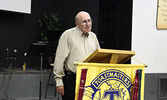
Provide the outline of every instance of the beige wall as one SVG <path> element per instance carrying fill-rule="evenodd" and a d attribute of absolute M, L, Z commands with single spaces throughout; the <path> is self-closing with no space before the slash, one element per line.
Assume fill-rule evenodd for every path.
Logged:
<path fill-rule="evenodd" d="M 167 30 L 157 30 L 156 25 L 157 10 L 157 6 L 158 0 L 133 0 L 133 12 L 132 31 L 132 51 L 133 49 L 136 53 L 136 56 L 134 57 L 143 63 L 148 65 L 148 67 L 146 69 L 146 73 L 167 73 L 167 34 Z M 137 62 L 133 60 L 132 63 L 137 63 Z"/>

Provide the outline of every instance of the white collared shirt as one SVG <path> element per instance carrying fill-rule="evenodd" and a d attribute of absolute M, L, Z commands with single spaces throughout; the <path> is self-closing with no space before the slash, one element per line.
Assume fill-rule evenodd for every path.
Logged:
<path fill-rule="evenodd" d="M 76 71 L 76 66 L 74 66 L 74 62 L 78 62 L 85 57 L 86 57 L 92 53 L 97 49 L 100 48 L 98 40 L 96 36 L 93 32 L 89 32 L 88 35 L 83 35 L 83 33 L 78 27 L 74 27 L 74 28 L 69 29 L 64 32 L 61 36 L 59 42 L 56 53 L 56 55 L 54 63 L 54 69 L 53 71 L 55 75 L 56 85 L 59 86 L 63 85 L 62 78 L 65 74 L 64 75 L 64 70 L 71 71 L 75 73 Z"/>

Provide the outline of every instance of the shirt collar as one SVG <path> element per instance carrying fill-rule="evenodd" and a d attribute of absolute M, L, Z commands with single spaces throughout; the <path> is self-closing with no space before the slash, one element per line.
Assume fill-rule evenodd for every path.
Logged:
<path fill-rule="evenodd" d="M 82 36 L 88 37 L 89 35 L 89 33 L 86 34 L 82 33 Z"/>
<path fill-rule="evenodd" d="M 86 34 L 85 34 L 77 27 L 76 27 L 78 30 L 80 35 L 83 36 L 88 37 L 89 36 L 89 32 Z"/>

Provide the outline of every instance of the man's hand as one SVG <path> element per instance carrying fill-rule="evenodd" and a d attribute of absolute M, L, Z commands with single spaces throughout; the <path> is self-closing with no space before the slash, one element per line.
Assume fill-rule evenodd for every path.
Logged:
<path fill-rule="evenodd" d="M 58 86 L 57 88 L 56 86 L 56 90 L 62 97 L 64 94 L 64 86 Z"/>

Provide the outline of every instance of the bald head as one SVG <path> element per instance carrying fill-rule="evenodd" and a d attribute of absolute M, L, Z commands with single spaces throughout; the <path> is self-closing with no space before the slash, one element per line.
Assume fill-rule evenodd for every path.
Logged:
<path fill-rule="evenodd" d="M 90 17 L 89 13 L 84 11 L 80 11 L 80 13 L 79 11 L 75 17 L 75 21 L 78 22 L 82 17 L 86 15 Z"/>
<path fill-rule="evenodd" d="M 88 13 L 84 11 L 80 11 L 76 16 L 75 19 L 76 23 L 75 21 L 77 27 L 84 33 L 86 34 L 91 31 L 92 25 L 92 21 L 90 16 L 89 13 Z"/>

